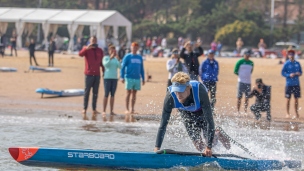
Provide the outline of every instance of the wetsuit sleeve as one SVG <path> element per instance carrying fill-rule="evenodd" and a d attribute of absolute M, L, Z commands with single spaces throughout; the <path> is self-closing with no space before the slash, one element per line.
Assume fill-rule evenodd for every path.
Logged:
<path fill-rule="evenodd" d="M 186 58 L 185 51 L 187 49 L 183 48 L 182 49 L 180 53 L 180 57 L 183 59 L 185 59 Z"/>
<path fill-rule="evenodd" d="M 206 90 L 202 84 L 200 84 L 199 87 L 199 94 L 200 102 L 202 109 L 205 121 L 206 121 L 207 127 L 205 131 L 206 131 L 207 139 L 207 147 L 212 148 L 212 144 L 214 136 L 215 130 L 213 117 L 210 103 L 207 91 Z"/>
<path fill-rule="evenodd" d="M 200 45 L 198 48 L 198 56 L 199 56 L 203 55 L 203 51 L 204 52 L 202 47 Z"/>
<path fill-rule="evenodd" d="M 248 98 L 252 98 L 252 97 L 257 95 L 257 91 L 256 90 L 252 90 L 248 96 L 247 95 Z"/>
<path fill-rule="evenodd" d="M 162 114 L 162 117 L 158 131 L 156 139 L 156 142 L 155 147 L 161 148 L 161 144 L 162 144 L 168 123 L 174 104 L 173 98 L 172 97 L 169 92 L 168 90 L 164 101 L 164 102 Z"/>

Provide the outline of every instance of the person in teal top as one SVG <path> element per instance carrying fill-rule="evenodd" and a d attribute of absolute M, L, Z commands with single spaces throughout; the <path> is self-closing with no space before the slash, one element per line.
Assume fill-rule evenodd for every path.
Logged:
<path fill-rule="evenodd" d="M 111 56 L 106 56 L 104 57 L 102 62 L 104 66 L 105 69 L 104 74 L 104 87 L 105 93 L 103 103 L 103 114 L 102 112 L 103 117 L 105 116 L 108 99 L 109 94 L 111 94 L 110 103 L 110 114 L 112 115 L 116 114 L 113 112 L 114 102 L 114 97 L 117 86 L 118 77 L 118 73 L 117 71 L 120 67 L 121 69 L 121 64 L 118 59 L 120 59 L 119 58 L 116 52 L 115 45 L 114 47 L 113 45 L 109 47 L 109 55 Z"/>

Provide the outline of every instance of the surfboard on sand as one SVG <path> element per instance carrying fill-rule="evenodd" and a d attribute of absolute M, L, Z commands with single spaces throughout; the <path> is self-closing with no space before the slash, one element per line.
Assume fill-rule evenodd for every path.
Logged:
<path fill-rule="evenodd" d="M 46 68 L 34 66 L 30 66 L 29 70 L 35 71 L 50 72 L 61 72 L 61 69 L 60 68 L 56 68 L 50 67 Z"/>
<path fill-rule="evenodd" d="M 8 67 L 0 67 L 0 72 L 15 72 L 18 70 L 16 68 Z"/>
<path fill-rule="evenodd" d="M 82 89 L 73 89 L 57 90 L 51 90 L 47 88 L 38 88 L 37 90 L 36 88 L 36 93 L 41 93 L 41 97 L 42 99 L 44 94 L 52 95 L 56 95 L 60 97 L 75 96 L 80 96 L 84 95 L 84 90 Z"/>

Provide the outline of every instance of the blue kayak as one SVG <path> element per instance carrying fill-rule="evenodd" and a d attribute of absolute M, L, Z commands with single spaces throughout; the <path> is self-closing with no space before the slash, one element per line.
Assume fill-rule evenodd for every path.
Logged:
<path fill-rule="evenodd" d="M 58 90 L 60 91 L 55 90 L 51 90 L 47 88 L 38 88 L 37 90 L 36 88 L 36 93 L 41 93 L 41 94 L 43 98 L 43 94 L 54 95 L 61 96 L 59 97 L 75 96 L 80 96 L 84 95 L 84 90 L 82 89 L 74 89 Z"/>
<path fill-rule="evenodd" d="M 223 154 L 211 157 L 206 157 L 199 155 L 194 155 L 190 153 L 186 153 L 180 152 L 174 153 L 175 151 L 171 150 L 171 154 L 167 154 L 165 150 L 160 150 L 160 154 L 152 152 L 122 152 L 112 151 L 92 150 L 70 149 L 47 148 L 31 147 L 10 147 L 9 151 L 12 157 L 19 163 L 27 166 L 48 167 L 62 169 L 84 168 L 87 169 L 103 169 L 101 168 L 113 169 L 165 169 L 177 167 L 198 167 L 207 164 L 217 163 L 222 168 L 228 170 L 279 170 L 284 167 L 297 168 L 301 167 L 301 161 L 260 160 L 247 159 L 239 156 L 227 154 Z"/>

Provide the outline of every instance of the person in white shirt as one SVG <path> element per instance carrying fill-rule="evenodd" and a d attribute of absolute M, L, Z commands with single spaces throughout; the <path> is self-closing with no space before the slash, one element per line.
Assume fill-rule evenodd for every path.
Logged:
<path fill-rule="evenodd" d="M 178 49 L 177 50 L 176 48 L 172 50 L 172 54 L 170 59 L 167 62 L 167 69 L 169 73 L 168 80 L 168 84 L 166 85 L 171 86 L 172 84 L 171 80 L 174 75 L 178 72 L 182 71 L 183 72 L 188 73 L 187 67 L 183 64 L 180 60 Z"/>

